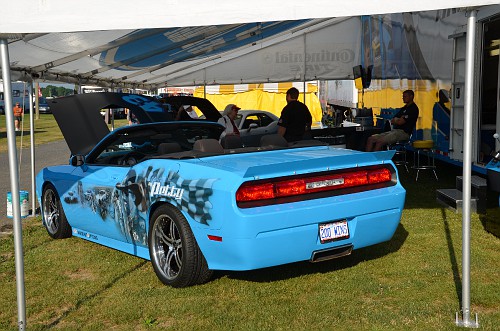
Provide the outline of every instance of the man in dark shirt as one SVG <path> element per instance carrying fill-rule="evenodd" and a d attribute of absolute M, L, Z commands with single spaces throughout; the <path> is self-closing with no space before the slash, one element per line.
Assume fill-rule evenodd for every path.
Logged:
<path fill-rule="evenodd" d="M 395 116 L 391 119 L 392 129 L 389 131 L 373 135 L 368 138 L 365 151 L 369 152 L 382 150 L 384 146 L 392 144 L 398 141 L 407 140 L 409 139 L 415 127 L 419 114 L 419 110 L 417 106 L 414 102 L 414 92 L 411 90 L 407 90 L 403 92 L 403 101 L 405 104 Z"/>
<path fill-rule="evenodd" d="M 298 100 L 299 92 L 296 88 L 292 87 L 287 91 L 286 95 L 287 105 L 282 109 L 281 116 L 278 122 L 278 133 L 282 136 L 289 142 L 297 141 L 303 139 L 306 131 L 309 131 L 312 124 L 312 117 L 307 106 Z"/>

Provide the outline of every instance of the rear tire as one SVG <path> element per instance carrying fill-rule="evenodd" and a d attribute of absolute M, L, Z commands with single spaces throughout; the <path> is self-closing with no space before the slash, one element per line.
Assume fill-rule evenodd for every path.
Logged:
<path fill-rule="evenodd" d="M 43 191 L 42 198 L 42 220 L 45 227 L 48 233 L 52 238 L 57 239 L 61 239 L 71 237 L 71 228 L 67 220 L 62 207 L 59 196 L 57 192 L 52 184 L 47 184 Z"/>
<path fill-rule="evenodd" d="M 150 223 L 148 240 L 151 263 L 156 274 L 162 283 L 178 288 L 190 286 L 207 282 L 212 275 L 212 271 L 208 269 L 207 263 L 197 244 L 193 234 L 186 219 L 178 209 L 168 205 L 162 205 L 153 213 Z"/>

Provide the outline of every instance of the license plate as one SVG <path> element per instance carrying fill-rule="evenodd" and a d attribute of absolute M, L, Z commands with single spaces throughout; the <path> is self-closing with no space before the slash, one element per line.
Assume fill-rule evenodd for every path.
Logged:
<path fill-rule="evenodd" d="M 325 243 L 330 241 L 349 238 L 349 232 L 348 225 L 346 220 L 341 220 L 343 221 L 338 221 L 329 223 L 319 224 L 319 235 L 321 243 Z"/>

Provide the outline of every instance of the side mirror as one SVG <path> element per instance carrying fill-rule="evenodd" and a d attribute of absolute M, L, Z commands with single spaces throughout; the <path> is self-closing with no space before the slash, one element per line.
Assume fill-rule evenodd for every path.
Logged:
<path fill-rule="evenodd" d="M 82 155 L 75 155 L 70 158 L 70 164 L 73 166 L 80 166 L 84 164 L 85 162 L 84 156 Z"/>
<path fill-rule="evenodd" d="M 248 132 L 249 131 L 253 129 L 258 128 L 258 124 L 256 123 L 251 123 L 248 128 Z"/>

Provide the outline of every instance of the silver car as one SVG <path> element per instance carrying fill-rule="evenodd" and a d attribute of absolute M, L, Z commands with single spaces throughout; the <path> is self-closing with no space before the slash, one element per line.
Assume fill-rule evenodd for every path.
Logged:
<path fill-rule="evenodd" d="M 260 146 L 260 138 L 264 135 L 277 133 L 278 129 L 277 125 L 279 118 L 274 114 L 270 112 L 261 110 L 239 110 L 238 114 L 235 120 L 235 122 L 240 132 L 240 136 L 242 141 L 245 146 Z"/>

